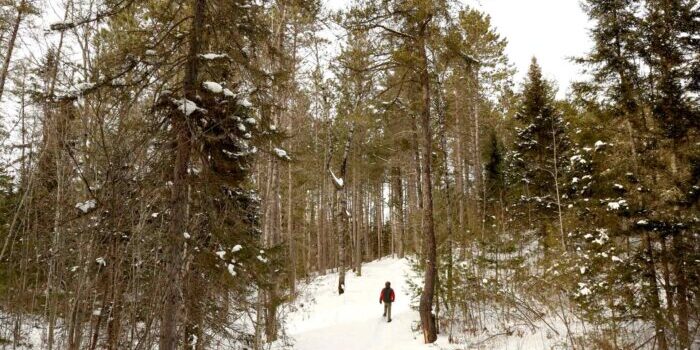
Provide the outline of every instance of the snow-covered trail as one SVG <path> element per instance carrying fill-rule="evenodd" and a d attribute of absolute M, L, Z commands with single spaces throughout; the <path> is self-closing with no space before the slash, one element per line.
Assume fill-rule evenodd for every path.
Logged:
<path fill-rule="evenodd" d="M 444 334 L 440 334 L 436 343 L 424 344 L 419 325 L 419 313 L 411 308 L 411 299 L 408 278 L 421 286 L 422 278 L 414 274 L 407 259 L 385 258 L 362 265 L 362 277 L 349 270 L 346 275 L 346 291 L 342 296 L 337 294 L 337 272 L 316 278 L 310 284 L 301 286 L 301 296 L 294 304 L 295 310 L 286 317 L 286 333 L 291 339 L 291 346 L 275 345 L 272 349 L 325 350 L 460 350 L 468 349 L 491 350 L 547 350 L 555 348 L 567 348 L 566 326 L 551 319 L 549 325 L 540 323 L 536 329 L 523 325 L 508 326 L 511 336 L 506 336 L 502 324 L 487 324 L 483 332 L 469 335 L 463 344 L 450 344 Z M 392 322 L 388 324 L 382 316 L 383 307 L 379 302 L 380 292 L 386 281 L 390 281 L 396 295 L 396 301 L 392 306 Z M 550 331 L 551 324 L 555 326 L 559 335 Z"/>
<path fill-rule="evenodd" d="M 411 309 L 409 291 L 406 280 L 411 274 L 408 262 L 404 259 L 392 259 L 388 258 L 363 265 L 362 276 L 358 277 L 351 271 L 346 274 L 346 291 L 342 296 L 337 295 L 337 273 L 321 277 L 308 286 L 305 292 L 311 300 L 302 306 L 288 318 L 287 332 L 294 340 L 294 349 L 307 350 L 332 349 L 337 350 L 393 350 L 434 349 L 436 345 L 424 345 L 422 339 L 422 333 L 412 331 L 418 327 L 419 313 Z M 383 307 L 379 302 L 380 292 L 386 281 L 390 281 L 396 295 L 396 301 L 392 306 L 392 322 L 388 324 L 382 316 Z"/>

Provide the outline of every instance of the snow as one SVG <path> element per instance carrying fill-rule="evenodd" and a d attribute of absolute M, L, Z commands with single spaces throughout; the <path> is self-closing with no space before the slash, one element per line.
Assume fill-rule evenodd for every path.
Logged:
<path fill-rule="evenodd" d="M 97 264 L 102 266 L 106 266 L 106 261 L 103 257 L 99 257 L 95 260 Z"/>
<path fill-rule="evenodd" d="M 620 200 L 618 201 L 612 201 L 607 204 L 609 210 L 617 210 L 621 208 L 622 207 L 626 207 L 627 205 L 627 204 L 626 200 Z"/>
<path fill-rule="evenodd" d="M 258 254 L 257 259 L 263 263 L 267 263 L 268 261 L 269 260 L 264 257 L 260 255 L 259 256 Z"/>
<path fill-rule="evenodd" d="M 243 100 L 238 101 L 238 104 L 244 107 L 248 108 L 252 107 L 252 103 L 246 98 L 241 99 Z"/>
<path fill-rule="evenodd" d="M 602 148 L 606 146 L 607 144 L 604 142 L 600 140 L 599 140 L 595 142 L 594 146 L 596 151 L 597 151 Z"/>
<path fill-rule="evenodd" d="M 224 88 L 223 91 L 224 96 L 227 97 L 234 97 L 235 95 L 230 89 L 226 88 Z"/>
<path fill-rule="evenodd" d="M 226 251 L 220 250 L 222 251 L 217 251 L 215 254 L 221 259 L 225 259 L 225 257 Z"/>
<path fill-rule="evenodd" d="M 555 336 L 549 335 L 547 326 L 542 323 L 537 331 L 528 327 L 515 326 L 513 334 L 495 336 L 489 332 L 478 332 L 469 336 L 466 344 L 449 344 L 446 333 L 440 334 L 435 344 L 423 344 L 423 334 L 419 331 L 419 314 L 412 304 L 407 279 L 420 284 L 421 279 L 414 274 L 407 259 L 384 258 L 363 265 L 361 278 L 351 271 L 346 272 L 345 294 L 337 295 L 338 274 L 334 273 L 316 278 L 307 285 L 299 286 L 304 293 L 295 303 L 295 308 L 286 318 L 286 334 L 290 336 L 292 347 L 284 347 L 281 340 L 273 345 L 272 350 L 279 350 L 291 348 L 297 350 L 405 350 L 510 349 L 551 349 L 556 344 L 564 341 L 566 327 L 560 322 L 550 320 L 549 324 L 557 329 L 561 335 Z M 383 307 L 379 302 L 379 294 L 386 281 L 390 281 L 396 296 L 396 301 L 392 306 L 392 322 L 388 324 L 382 316 Z M 592 292 L 586 288 L 583 293 Z"/>
<path fill-rule="evenodd" d="M 191 237 L 189 233 L 187 232 L 183 232 L 183 237 L 186 239 L 190 239 Z"/>
<path fill-rule="evenodd" d="M 227 58 L 228 56 L 227 54 L 215 53 L 208 53 L 204 54 L 200 54 L 199 57 L 202 59 L 209 60 L 213 60 Z"/>
<path fill-rule="evenodd" d="M 572 164 L 576 162 L 578 162 L 581 164 L 585 164 L 588 162 L 580 155 L 575 155 L 571 157 L 570 160 Z"/>
<path fill-rule="evenodd" d="M 77 83 L 73 88 L 73 93 L 76 94 L 82 94 L 86 91 L 95 87 L 96 85 L 95 83 L 87 82 Z"/>
<path fill-rule="evenodd" d="M 599 237 L 594 240 L 593 242 L 599 245 L 602 245 L 609 240 L 609 237 L 606 229 L 599 229 L 595 230 L 599 233 Z"/>
<path fill-rule="evenodd" d="M 234 253 L 239 251 L 242 250 L 242 246 L 239 244 L 235 245 L 232 249 L 232 253 L 233 251 Z"/>
<path fill-rule="evenodd" d="M 580 294 L 578 295 L 585 296 L 589 295 L 592 293 L 585 283 L 578 283 L 579 289 L 578 293 Z"/>
<path fill-rule="evenodd" d="M 233 276 L 235 277 L 236 275 L 236 271 L 234 269 L 234 265 L 232 264 L 228 264 L 227 267 L 228 272 Z"/>
<path fill-rule="evenodd" d="M 322 349 L 345 350 L 388 350 L 393 349 L 410 350 L 435 348 L 430 345 L 424 345 L 422 334 L 411 330 L 419 319 L 418 312 L 410 308 L 409 289 L 405 279 L 411 272 L 409 265 L 405 259 L 384 259 L 363 265 L 362 276 L 358 277 L 352 272 L 346 273 L 346 285 L 345 294 L 337 295 L 337 274 L 324 275 L 310 284 L 306 292 L 313 300 L 303 301 L 298 310 L 290 315 L 287 321 L 288 333 L 294 340 L 294 350 L 318 350 Z M 388 324 L 382 316 L 383 306 L 379 304 L 379 294 L 386 281 L 391 281 L 397 300 L 392 306 L 392 322 Z"/>
<path fill-rule="evenodd" d="M 204 88 L 212 93 L 217 94 L 219 94 L 223 92 L 223 88 L 221 84 L 215 82 L 209 81 L 207 81 L 202 84 Z"/>
<path fill-rule="evenodd" d="M 285 150 L 278 148 L 274 148 L 273 151 L 277 157 L 278 157 L 285 160 L 291 160 L 291 158 L 290 158 Z"/>
<path fill-rule="evenodd" d="M 198 110 L 203 111 L 203 109 L 199 108 L 196 104 L 196 103 L 190 100 L 184 98 L 182 99 L 177 99 L 173 100 L 173 102 L 177 107 L 177 109 L 187 116 L 191 115 L 193 113 Z"/>
<path fill-rule="evenodd" d="M 84 213 L 86 213 L 92 209 L 96 208 L 96 200 L 92 199 L 86 201 L 81 203 L 77 203 L 75 207 L 82 211 Z"/>
<path fill-rule="evenodd" d="M 341 178 L 336 177 L 332 170 L 330 172 L 333 179 L 334 183 L 336 186 L 336 187 L 341 188 L 344 186 L 344 180 Z"/>

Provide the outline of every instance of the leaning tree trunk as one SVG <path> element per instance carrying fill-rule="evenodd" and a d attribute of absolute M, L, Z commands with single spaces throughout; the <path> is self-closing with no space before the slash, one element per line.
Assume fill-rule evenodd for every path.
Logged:
<path fill-rule="evenodd" d="M 433 214 L 432 181 L 432 167 L 431 163 L 432 153 L 432 135 L 430 122 L 431 112 L 430 79 L 428 69 L 428 62 L 425 45 L 425 37 L 428 23 L 426 21 L 418 38 L 418 50 L 421 58 L 420 81 L 423 103 L 421 115 L 421 122 L 424 146 L 423 147 L 422 188 L 423 192 L 423 232 L 425 240 L 425 270 L 424 283 L 419 305 L 419 310 L 425 343 L 434 343 L 437 338 L 437 333 L 435 321 L 432 311 L 437 272 L 436 267 L 436 241 L 434 229 Z"/>
<path fill-rule="evenodd" d="M 11 59 L 14 48 L 18 34 L 21 21 L 22 21 L 26 5 L 26 0 L 22 0 L 17 9 L 17 15 L 13 24 L 12 32 L 10 35 L 6 54 L 5 55 L 3 64 L 2 68 L 0 72 L 0 100 L 1 102 L 5 84 L 9 72 L 9 68 L 11 61 Z"/>
<path fill-rule="evenodd" d="M 182 284 L 180 272 L 183 260 L 182 249 L 183 234 L 186 230 L 187 220 L 186 216 L 187 196 L 187 173 L 191 150 L 191 136 L 185 114 L 173 112 L 172 117 L 173 128 L 176 143 L 170 209 L 170 223 L 168 233 L 168 245 L 165 257 L 166 279 L 165 294 L 161 319 L 159 344 L 161 350 L 176 350 L 178 343 L 177 329 L 178 317 L 182 303 L 179 293 Z M 194 13 L 185 73 L 183 84 L 184 97 L 191 100 L 195 99 L 197 88 L 196 84 L 198 72 L 198 56 L 204 21 L 204 16 L 206 0 L 194 0 Z"/>
<path fill-rule="evenodd" d="M 564 232 L 563 220 L 562 215 L 562 209 L 560 192 L 559 185 L 558 157 L 558 153 L 556 133 L 555 127 L 552 121 L 552 134 L 553 142 L 552 146 L 553 152 L 553 177 L 555 188 L 557 207 L 558 219 L 562 248 L 566 251 L 566 238 Z"/>

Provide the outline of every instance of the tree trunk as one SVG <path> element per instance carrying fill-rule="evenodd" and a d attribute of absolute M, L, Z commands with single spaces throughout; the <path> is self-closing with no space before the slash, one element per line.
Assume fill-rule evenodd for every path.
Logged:
<path fill-rule="evenodd" d="M 375 221 L 377 236 L 377 259 L 380 259 L 383 255 L 382 239 L 383 213 L 383 185 L 380 180 L 376 193 L 375 202 Z"/>
<path fill-rule="evenodd" d="M 336 230 L 338 242 L 338 273 L 339 277 L 338 282 L 338 291 L 339 295 L 344 293 L 345 289 L 345 272 L 347 268 L 347 255 L 346 248 L 349 214 L 346 193 L 346 184 L 347 164 L 351 145 L 355 127 L 354 122 L 350 128 L 347 141 L 346 141 L 343 153 L 343 157 L 341 165 L 339 179 L 331 171 L 330 175 L 332 176 L 336 191 L 337 212 L 336 215 Z"/>
<path fill-rule="evenodd" d="M 647 268 L 646 275 L 649 284 L 648 291 L 648 295 L 651 305 L 651 312 L 654 313 L 654 317 L 655 335 L 659 345 L 659 350 L 668 350 L 668 346 L 666 336 L 663 317 L 661 312 L 660 299 L 658 293 L 658 287 L 656 277 L 656 270 L 654 257 L 651 237 L 650 234 L 646 233 L 646 251 L 647 255 L 646 264 Z"/>
<path fill-rule="evenodd" d="M 297 265 L 293 231 L 292 210 L 292 166 L 291 162 L 288 162 L 287 167 L 288 196 L 287 205 L 287 229 L 290 263 L 290 270 L 291 274 L 290 279 L 290 291 L 292 295 L 296 295 L 296 283 L 297 275 L 296 271 Z"/>
<path fill-rule="evenodd" d="M 185 115 L 178 112 L 172 112 L 173 129 L 176 143 L 170 208 L 169 245 L 165 256 L 166 278 L 165 292 L 160 331 L 160 350 L 175 350 L 178 346 L 178 317 L 182 303 L 179 291 L 182 286 L 180 270 L 183 262 L 182 251 L 183 232 L 187 229 L 186 207 L 187 203 L 186 193 L 188 164 L 190 160 L 191 144 L 189 127 Z M 198 69 L 198 56 L 204 20 L 206 0 L 194 0 L 194 14 L 190 38 L 190 43 L 183 87 L 185 97 L 193 101 L 196 97 Z"/>
<path fill-rule="evenodd" d="M 566 241 L 564 231 L 562 213 L 561 199 L 559 187 L 559 183 L 558 160 L 558 150 L 556 134 L 554 123 L 552 123 L 553 151 L 553 165 L 554 169 L 553 173 L 555 188 L 559 226 L 562 248 L 566 251 Z"/>
<path fill-rule="evenodd" d="M 428 61 L 426 53 L 425 32 L 428 23 L 426 23 L 419 36 L 417 44 L 421 60 L 420 75 L 420 83 L 423 103 L 421 117 L 422 132 L 424 140 L 423 151 L 423 167 L 422 178 L 423 200 L 423 232 L 425 240 L 425 270 L 424 283 L 419 305 L 419 310 L 425 343 L 434 343 L 437 338 L 437 333 L 435 321 L 432 311 L 437 271 L 436 266 L 436 243 L 433 218 L 432 177 L 432 135 L 430 122 L 431 116 L 430 76 L 428 70 Z"/>
<path fill-rule="evenodd" d="M 19 5 L 17 9 L 17 15 L 13 24 L 12 31 L 11 35 L 10 35 L 6 53 L 4 59 L 2 69 L 0 72 L 0 100 L 1 102 L 7 77 L 9 72 L 9 68 L 14 48 L 18 34 L 20 25 L 23 18 L 24 12 L 27 5 L 26 0 L 22 0 Z"/>
<path fill-rule="evenodd" d="M 353 169 L 353 180 L 352 184 L 353 188 L 353 199 L 352 203 L 353 211 L 353 231 L 355 242 L 354 252 L 355 268 L 357 276 L 362 276 L 362 264 L 363 260 L 362 249 L 362 242 L 361 231 L 363 231 L 362 225 L 363 221 L 363 205 L 361 199 L 361 195 L 360 186 L 358 186 L 357 175 L 357 170 Z"/>
<path fill-rule="evenodd" d="M 397 248 L 398 257 L 403 259 L 404 253 L 404 239 L 405 233 L 403 195 L 403 185 L 401 168 L 397 166 L 392 168 L 392 192 L 393 218 L 395 225 Z"/>
<path fill-rule="evenodd" d="M 461 244 L 460 256 L 461 260 L 465 257 L 467 236 L 465 232 L 464 217 L 465 208 L 464 207 L 464 175 L 463 166 L 464 162 L 463 157 L 463 133 L 461 129 L 461 116 L 459 113 L 455 118 L 456 141 L 455 148 L 455 171 L 454 176 L 456 180 L 455 188 L 457 196 L 457 233 L 464 236 L 458 238 Z M 458 111 L 462 110 L 459 105 L 455 105 L 455 109 Z M 462 101 L 459 99 L 455 99 L 455 104 L 458 104 Z"/>
<path fill-rule="evenodd" d="M 673 268 L 677 286 L 676 302 L 678 321 L 678 335 L 679 347 L 682 349 L 690 349 L 691 342 L 689 332 L 689 317 L 688 294 L 688 281 L 684 267 L 685 257 L 685 247 L 683 239 L 684 230 L 672 237 L 673 257 Z"/>
<path fill-rule="evenodd" d="M 421 146 L 418 133 L 418 118 L 413 115 L 411 124 L 414 147 L 414 155 L 415 172 L 416 182 L 415 180 L 416 189 L 417 211 L 422 212 L 424 207 L 423 198 L 422 173 L 421 158 L 420 154 L 421 150 Z M 416 239 L 414 240 L 415 248 L 414 246 L 415 251 L 418 255 L 422 255 L 423 253 L 420 240 Z M 423 217 L 421 214 L 420 220 L 421 224 L 420 226 L 423 226 Z M 418 231 L 416 227 L 416 233 Z M 415 227 L 419 225 L 414 225 Z"/>

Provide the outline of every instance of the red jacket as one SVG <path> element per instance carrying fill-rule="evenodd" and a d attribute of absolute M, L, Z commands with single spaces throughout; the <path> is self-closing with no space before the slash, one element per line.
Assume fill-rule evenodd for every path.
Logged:
<path fill-rule="evenodd" d="M 395 295 L 393 289 L 390 288 L 383 288 L 380 294 L 380 303 L 383 302 L 394 302 L 395 300 Z M 386 296 L 385 293 L 387 289 L 388 289 L 388 299 L 390 300 L 386 300 Z"/>

